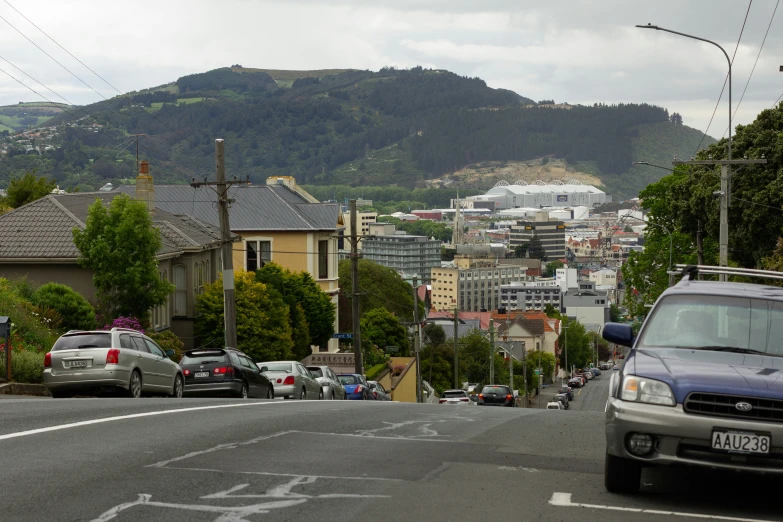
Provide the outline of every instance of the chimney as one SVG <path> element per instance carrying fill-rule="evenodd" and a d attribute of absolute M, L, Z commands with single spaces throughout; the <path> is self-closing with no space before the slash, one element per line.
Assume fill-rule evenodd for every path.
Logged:
<path fill-rule="evenodd" d="M 155 202 L 155 195 L 153 179 L 149 172 L 149 163 L 145 161 L 140 163 L 139 172 L 136 182 L 135 196 L 138 201 L 144 202 L 150 215 L 154 214 Z"/>

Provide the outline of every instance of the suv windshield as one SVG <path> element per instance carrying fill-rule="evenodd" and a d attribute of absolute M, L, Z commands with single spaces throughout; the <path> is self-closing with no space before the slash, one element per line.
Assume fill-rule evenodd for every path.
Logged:
<path fill-rule="evenodd" d="M 107 332 L 105 333 L 82 333 L 78 334 L 62 336 L 53 344 L 52 351 L 75 349 L 98 348 L 112 348 L 111 333 Z"/>
<path fill-rule="evenodd" d="M 668 347 L 749 353 L 760 353 L 776 356 L 783 356 L 783 346 L 779 341 L 783 336 L 783 302 L 763 299 L 708 295 L 672 295 L 662 299 L 645 326 L 637 346 L 645 348 L 656 347 Z"/>

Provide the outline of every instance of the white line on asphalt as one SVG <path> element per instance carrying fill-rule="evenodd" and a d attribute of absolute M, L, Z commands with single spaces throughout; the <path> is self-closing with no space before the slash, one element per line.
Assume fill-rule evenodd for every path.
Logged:
<path fill-rule="evenodd" d="M 204 450 L 196 451 L 174 458 L 158 462 L 145 467 L 151 467 L 162 468 L 174 462 L 213 452 L 226 449 L 235 449 L 239 446 L 252 444 L 291 433 L 291 431 L 282 431 L 269 435 L 261 436 L 247 441 L 234 443 L 224 443 Z"/>
<path fill-rule="evenodd" d="M 658 510 L 615 506 L 574 503 L 571 501 L 572 493 L 554 492 L 549 502 L 550 505 L 561 507 L 575 507 L 637 513 L 656 515 L 673 516 L 735 522 L 772 522 L 767 520 L 725 516 Z"/>
<path fill-rule="evenodd" d="M 237 471 L 228 469 L 194 468 L 171 466 L 167 466 L 162 469 L 172 470 L 223 473 L 251 475 L 271 476 L 290 477 L 302 477 L 302 474 L 286 473 L 280 473 L 253 471 Z M 331 476 L 307 475 L 315 478 L 339 480 L 374 481 L 402 482 L 403 479 L 377 477 L 355 476 L 351 477 L 339 476 Z"/>
<path fill-rule="evenodd" d="M 319 432 L 299 431 L 295 430 L 290 433 L 298 433 L 314 435 L 322 435 L 360 438 L 368 440 L 385 440 L 408 441 L 425 442 L 460 443 L 461 441 L 450 440 L 446 439 L 438 439 L 414 437 L 398 436 L 370 436 L 361 434 L 347 433 L 327 433 Z"/>
<path fill-rule="evenodd" d="M 0 435 L 0 440 L 5 440 L 78 427 L 110 422 L 154 416 L 199 411 L 215 409 L 260 406 L 264 406 L 276 404 L 292 404 L 308 402 L 322 402 L 315 400 L 309 401 L 285 401 L 249 402 L 233 404 L 193 407 L 141 413 L 109 417 L 58 425 L 12 433 Z"/>

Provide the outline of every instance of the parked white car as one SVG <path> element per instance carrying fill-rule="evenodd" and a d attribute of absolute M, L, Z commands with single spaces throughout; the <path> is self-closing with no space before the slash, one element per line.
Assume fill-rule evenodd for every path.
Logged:
<path fill-rule="evenodd" d="M 558 401 L 554 401 L 552 402 L 548 402 L 546 408 L 548 410 L 563 410 L 564 408 L 562 403 Z"/>

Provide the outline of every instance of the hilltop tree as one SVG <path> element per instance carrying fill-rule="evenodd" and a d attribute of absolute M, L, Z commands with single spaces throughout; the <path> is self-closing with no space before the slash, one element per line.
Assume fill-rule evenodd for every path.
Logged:
<path fill-rule="evenodd" d="M 12 178 L 10 181 L 4 203 L 12 208 L 17 208 L 41 198 L 49 194 L 56 186 L 55 182 L 43 177 L 38 177 L 32 172 L 27 172 L 20 177 Z"/>
<path fill-rule="evenodd" d="M 565 267 L 565 263 L 559 260 L 555 260 L 546 264 L 545 268 L 543 272 L 543 277 L 555 277 L 557 269 L 561 269 Z"/>
<path fill-rule="evenodd" d="M 104 319 L 126 316 L 138 317 L 143 323 L 148 322 L 149 312 L 154 306 L 162 305 L 174 289 L 174 285 L 161 279 L 158 272 L 156 256 L 161 246 L 160 232 L 153 227 L 151 218 L 144 203 L 133 200 L 123 194 L 114 198 L 107 209 L 99 199 L 89 206 L 85 229 L 73 228 L 74 243 L 80 253 L 79 265 L 93 271 L 93 281 Z"/>

